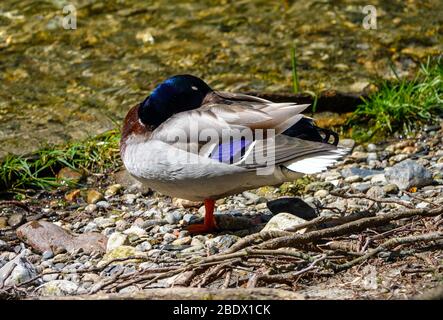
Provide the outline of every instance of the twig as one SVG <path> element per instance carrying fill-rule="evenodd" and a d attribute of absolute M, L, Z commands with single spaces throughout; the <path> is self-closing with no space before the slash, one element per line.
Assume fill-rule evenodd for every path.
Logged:
<path fill-rule="evenodd" d="M 347 199 L 354 198 L 364 199 L 380 203 L 392 203 L 400 205 L 408 208 L 413 209 L 414 207 L 412 204 L 405 202 L 401 200 L 394 199 L 376 198 L 370 197 L 366 195 L 362 194 L 348 194 L 331 191 L 330 193 L 331 195 Z"/>
<path fill-rule="evenodd" d="M 372 257 L 380 252 L 384 251 L 393 246 L 394 246 L 422 241 L 431 241 L 438 240 L 443 238 L 443 232 L 439 232 L 437 233 L 432 233 L 415 236 L 402 237 L 389 239 L 376 248 L 370 251 L 366 254 L 351 261 L 343 264 L 336 266 L 336 271 L 341 271 L 347 269 L 360 263 Z"/>
<path fill-rule="evenodd" d="M 227 289 L 229 286 L 231 280 L 232 272 L 231 270 L 227 270 L 224 282 L 221 288 L 222 289 Z"/>
<path fill-rule="evenodd" d="M 303 234 L 297 234 L 289 236 L 280 237 L 275 239 L 269 240 L 259 245 L 258 248 L 269 249 L 273 249 L 283 247 L 295 247 L 322 239 L 337 236 L 342 236 L 344 235 L 362 231 L 368 228 L 383 225 L 391 221 L 416 216 L 428 217 L 435 216 L 443 213 L 443 207 L 431 210 L 426 209 L 413 209 L 393 212 L 373 217 L 365 218 L 334 227 L 320 230 L 313 231 Z"/>
<path fill-rule="evenodd" d="M 438 207 L 441 205 L 435 204 L 437 203 L 431 201 L 418 196 L 412 193 L 405 190 L 402 191 L 407 194 L 409 196 L 417 200 L 428 203 L 434 206 L 434 207 Z"/>
<path fill-rule="evenodd" d="M 294 278 L 299 276 L 315 268 L 318 263 L 326 259 L 327 255 L 323 255 L 316 259 L 307 267 L 298 271 L 290 272 L 282 274 L 272 275 L 263 275 L 259 276 L 257 282 L 259 281 L 270 282 L 284 283 L 288 283 L 292 282 Z"/>
<path fill-rule="evenodd" d="M 197 286 L 199 288 L 203 287 L 211 282 L 216 278 L 219 273 L 227 268 L 230 268 L 237 263 L 241 261 L 241 259 L 233 259 L 235 260 L 229 262 L 214 266 L 203 278 Z"/>
<path fill-rule="evenodd" d="M 31 213 L 38 213 L 37 211 L 31 208 L 26 204 L 20 201 L 14 200 L 3 200 L 1 201 L 0 202 L 0 207 L 7 206 L 16 206 L 21 208 Z"/>

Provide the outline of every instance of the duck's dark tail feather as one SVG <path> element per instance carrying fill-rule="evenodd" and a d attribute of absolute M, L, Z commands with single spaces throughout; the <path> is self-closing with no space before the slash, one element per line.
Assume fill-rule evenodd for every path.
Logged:
<path fill-rule="evenodd" d="M 337 133 L 332 131 L 332 130 L 321 128 L 315 125 L 312 119 L 308 118 L 302 118 L 291 127 L 282 133 L 285 135 L 305 140 L 320 142 L 330 144 L 337 146 L 339 141 L 339 137 Z M 334 138 L 332 142 L 330 141 L 331 137 Z"/>

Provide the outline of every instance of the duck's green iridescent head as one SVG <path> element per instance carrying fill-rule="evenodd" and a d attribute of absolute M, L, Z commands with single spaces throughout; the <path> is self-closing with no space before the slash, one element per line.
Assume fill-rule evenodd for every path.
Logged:
<path fill-rule="evenodd" d="M 141 104 L 139 110 L 139 118 L 145 125 L 158 126 L 176 113 L 194 109 L 200 107 L 206 95 L 213 91 L 204 81 L 197 77 L 190 75 L 176 75 L 166 80 L 155 88 L 151 94 Z"/>

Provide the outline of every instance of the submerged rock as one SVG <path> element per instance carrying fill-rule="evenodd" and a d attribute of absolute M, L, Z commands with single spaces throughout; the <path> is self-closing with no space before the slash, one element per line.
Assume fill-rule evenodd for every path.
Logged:
<path fill-rule="evenodd" d="M 85 252 L 89 253 L 94 252 L 99 252 L 104 253 L 106 250 L 107 237 L 98 233 L 86 233 L 78 235 L 72 234 L 66 230 L 52 223 L 45 221 L 31 221 L 18 228 L 16 232 L 18 237 L 37 251 L 41 253 L 48 251 L 56 252 L 61 250 L 65 250 L 71 253 L 81 249 Z"/>
<path fill-rule="evenodd" d="M 412 160 L 406 160 L 397 164 L 392 167 L 387 169 L 385 175 L 388 182 L 395 184 L 402 190 L 407 189 L 411 187 L 420 187 L 428 185 L 432 183 L 432 172 L 427 169 L 422 165 Z"/>

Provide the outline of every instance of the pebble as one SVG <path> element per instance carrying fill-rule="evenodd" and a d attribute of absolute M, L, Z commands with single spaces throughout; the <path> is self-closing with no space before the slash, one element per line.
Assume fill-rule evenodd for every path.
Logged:
<path fill-rule="evenodd" d="M 396 162 L 400 162 L 410 157 L 409 156 L 408 154 L 399 154 L 394 156 L 389 159 L 390 161 L 396 163 Z"/>
<path fill-rule="evenodd" d="M 38 292 L 43 296 L 57 296 L 74 295 L 78 292 L 79 286 L 75 283 L 71 281 L 65 280 L 53 280 L 46 283 L 39 287 Z"/>
<path fill-rule="evenodd" d="M 113 184 L 106 189 L 105 193 L 105 197 L 109 198 L 110 197 L 114 196 L 119 193 L 122 188 L 122 185 L 120 184 Z"/>
<path fill-rule="evenodd" d="M 136 194 L 131 194 L 130 193 L 123 195 L 121 198 L 121 200 L 124 202 L 122 203 L 129 204 L 133 204 L 138 197 Z"/>
<path fill-rule="evenodd" d="M 33 264 L 26 258 L 27 252 L 23 250 L 19 255 L 12 259 L 0 268 L 0 282 L 5 286 L 14 286 L 27 281 L 37 276 L 37 271 Z"/>
<path fill-rule="evenodd" d="M 429 207 L 429 203 L 425 202 L 421 202 L 417 204 L 416 207 L 418 209 L 424 209 Z"/>
<path fill-rule="evenodd" d="M 376 160 L 378 160 L 378 158 L 377 153 L 373 152 L 369 152 L 371 153 L 368 153 L 366 160 L 368 162 Z"/>
<path fill-rule="evenodd" d="M 83 232 L 86 233 L 97 231 L 98 231 L 98 227 L 96 223 L 92 222 L 89 222 L 84 228 Z"/>
<path fill-rule="evenodd" d="M 355 183 L 351 184 L 352 189 L 353 189 L 359 192 L 364 193 L 369 190 L 370 186 L 371 188 L 371 183 Z"/>
<path fill-rule="evenodd" d="M 152 246 L 150 242 L 149 241 L 145 241 L 139 244 L 135 247 L 136 250 L 142 252 L 146 252 L 152 249 Z"/>
<path fill-rule="evenodd" d="M 123 245 L 128 244 L 128 236 L 124 234 L 117 232 L 113 232 L 109 237 L 107 243 L 106 252 L 108 252 L 114 250 L 114 249 Z"/>
<path fill-rule="evenodd" d="M 16 227 L 23 223 L 24 221 L 24 215 L 20 213 L 14 213 L 9 217 L 8 221 L 8 225 L 12 227 Z"/>
<path fill-rule="evenodd" d="M 383 185 L 383 189 L 386 194 L 394 194 L 398 193 L 399 189 L 397 185 L 395 184 L 388 184 L 384 186 Z"/>
<path fill-rule="evenodd" d="M 104 229 L 110 227 L 115 226 L 115 222 L 114 219 L 111 218 L 99 217 L 95 219 L 94 218 L 94 223 L 100 228 Z"/>
<path fill-rule="evenodd" d="M 264 199 L 265 202 L 267 200 L 263 198 L 259 196 L 254 193 L 247 191 L 245 191 L 241 194 L 252 204 L 256 204 L 260 202 L 263 202 L 263 199 Z"/>
<path fill-rule="evenodd" d="M 360 178 L 364 178 L 368 176 L 371 176 L 382 173 L 380 170 L 374 170 L 362 168 L 354 167 L 350 168 L 346 168 L 341 171 L 341 175 L 346 178 L 347 177 L 356 175 L 362 177 Z"/>
<path fill-rule="evenodd" d="M 165 217 L 166 221 L 170 224 L 176 224 L 183 218 L 183 214 L 181 212 L 177 211 L 172 211 L 174 212 L 168 212 Z"/>
<path fill-rule="evenodd" d="M 351 155 L 351 156 L 355 161 L 356 162 L 362 162 L 367 160 L 368 156 L 369 155 L 365 152 L 359 151 L 354 151 Z"/>
<path fill-rule="evenodd" d="M 396 184 L 401 190 L 409 189 L 411 187 L 420 187 L 428 185 L 432 182 L 432 173 L 422 165 L 412 160 L 406 160 L 401 162 L 386 170 L 385 176 L 388 182 Z"/>
<path fill-rule="evenodd" d="M 187 245 L 191 244 L 192 238 L 193 237 L 187 236 L 183 237 L 182 237 L 175 240 L 170 244 L 175 245 L 181 246 L 182 245 Z"/>
<path fill-rule="evenodd" d="M 109 202 L 105 201 L 98 201 L 96 204 L 97 207 L 100 208 L 107 209 L 111 208 L 111 204 Z"/>
<path fill-rule="evenodd" d="M 377 150 L 377 146 L 375 144 L 369 143 L 371 144 L 368 144 L 366 149 L 367 149 L 368 152 L 376 152 Z"/>
<path fill-rule="evenodd" d="M 192 223 L 196 222 L 201 219 L 201 218 L 195 215 L 191 214 L 185 214 L 183 217 L 183 221 L 185 225 L 194 224 Z"/>
<path fill-rule="evenodd" d="M 76 184 L 80 182 L 83 178 L 84 176 L 83 172 L 78 171 L 70 168 L 68 167 L 63 167 L 57 174 L 57 179 L 60 183 L 65 184 Z"/>
<path fill-rule="evenodd" d="M 379 184 L 384 185 L 388 182 L 387 181 L 384 174 L 375 174 L 377 175 L 371 176 L 370 182 L 373 184 Z"/>
<path fill-rule="evenodd" d="M 0 250 L 4 250 L 8 245 L 6 242 L 0 239 Z"/>
<path fill-rule="evenodd" d="M 374 198 L 384 198 L 386 194 L 386 193 L 382 187 L 378 186 L 374 186 L 370 188 L 369 189 L 366 193 L 367 196 Z"/>
<path fill-rule="evenodd" d="M 95 204 L 89 204 L 85 207 L 84 211 L 89 214 L 91 214 L 95 212 L 96 210 L 97 212 L 97 205 Z"/>
<path fill-rule="evenodd" d="M 95 204 L 99 201 L 103 199 L 104 197 L 102 193 L 94 189 L 91 189 L 87 191 L 87 203 L 90 204 Z"/>
<path fill-rule="evenodd" d="M 318 198 L 320 199 L 324 198 L 329 195 L 329 191 L 327 190 L 319 190 L 314 193 L 314 198 Z"/>
<path fill-rule="evenodd" d="M 5 217 L 0 217 L 0 229 L 3 229 L 7 227 L 8 226 L 8 222 L 6 221 L 9 220 Z"/>
<path fill-rule="evenodd" d="M 362 177 L 358 175 L 351 175 L 353 176 L 349 176 L 344 179 L 345 182 L 349 183 L 353 183 L 362 181 Z"/>
<path fill-rule="evenodd" d="M 170 233 L 165 233 L 163 237 L 163 239 L 165 242 L 169 242 L 168 243 L 173 241 L 177 239 L 178 238 L 174 235 Z"/>
<path fill-rule="evenodd" d="M 329 182 L 317 181 L 318 182 L 313 182 L 309 184 L 305 187 L 305 192 L 307 193 L 312 192 L 310 193 L 314 193 L 317 191 L 321 190 L 325 190 L 330 191 L 334 189 L 334 185 L 333 184 Z"/>
<path fill-rule="evenodd" d="M 137 226 L 131 226 L 130 228 L 125 230 L 123 233 L 127 235 L 134 234 L 140 237 L 145 236 L 147 234 L 146 230 L 143 229 Z"/>
<path fill-rule="evenodd" d="M 58 274 L 46 274 L 48 275 L 44 275 L 43 274 L 42 279 L 44 282 L 48 282 L 52 281 L 57 280 L 58 276 Z M 47 271 L 55 271 L 51 269 L 50 269 Z"/>
<path fill-rule="evenodd" d="M 289 228 L 306 222 L 306 220 L 300 218 L 295 216 L 288 213 L 279 213 L 270 220 L 262 230 L 261 232 L 271 231 L 274 230 L 279 231 L 283 231 Z M 297 231 L 297 233 L 303 233 L 307 230 L 306 229 L 302 229 Z"/>
<path fill-rule="evenodd" d="M 189 208 L 200 207 L 203 203 L 204 202 L 198 201 L 192 201 L 184 199 L 177 198 L 173 198 L 172 203 L 174 206 L 184 208 Z"/>
<path fill-rule="evenodd" d="M 73 202 L 78 198 L 80 197 L 81 193 L 82 192 L 78 189 L 76 189 L 74 190 L 69 192 L 65 195 L 65 199 L 69 202 Z"/>

